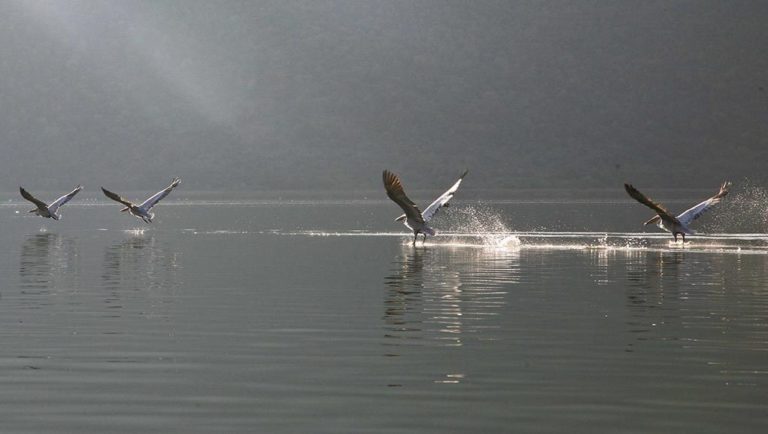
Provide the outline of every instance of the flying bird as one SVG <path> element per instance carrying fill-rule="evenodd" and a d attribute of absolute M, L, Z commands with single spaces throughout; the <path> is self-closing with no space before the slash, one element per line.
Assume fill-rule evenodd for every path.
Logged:
<path fill-rule="evenodd" d="M 176 187 L 180 184 L 180 179 L 177 177 L 172 180 L 170 185 L 147 199 L 142 203 L 138 205 L 131 202 L 117 194 L 102 187 L 101 188 L 107 197 L 124 205 L 126 207 L 121 210 L 121 212 L 129 212 L 136 217 L 141 219 L 146 223 L 151 223 L 155 214 L 150 211 L 157 203 L 168 195 Z"/>
<path fill-rule="evenodd" d="M 676 242 L 678 235 L 682 235 L 683 242 L 685 242 L 685 234 L 691 235 L 696 233 L 688 227 L 692 222 L 721 201 L 728 193 L 728 189 L 732 183 L 726 181 L 721 186 L 717 194 L 687 210 L 676 217 L 665 208 L 640 192 L 630 184 L 624 184 L 625 189 L 630 196 L 639 202 L 647 206 L 657 212 L 656 215 L 644 223 L 644 225 L 652 224 L 656 224 L 661 228 L 672 233 Z"/>
<path fill-rule="evenodd" d="M 35 213 L 39 216 L 46 218 L 53 218 L 54 220 L 58 220 L 62 217 L 57 211 L 62 206 L 72 199 L 83 187 L 78 184 L 73 191 L 57 199 L 49 205 L 33 196 L 27 191 L 23 187 L 19 187 L 20 192 L 22 197 L 36 205 L 36 208 L 29 211 L 31 213 Z"/>
<path fill-rule="evenodd" d="M 427 224 L 437 213 L 443 206 L 449 206 L 448 202 L 452 199 L 468 170 L 466 170 L 450 188 L 433 202 L 422 212 L 415 204 L 405 193 L 401 182 L 398 176 L 387 170 L 383 170 L 383 180 L 387 195 L 390 199 L 400 206 L 405 213 L 394 220 L 397 221 L 403 221 L 406 227 L 412 230 L 414 234 L 413 246 L 415 245 L 419 234 L 423 234 L 425 242 L 427 235 L 435 235 L 436 231 Z"/>

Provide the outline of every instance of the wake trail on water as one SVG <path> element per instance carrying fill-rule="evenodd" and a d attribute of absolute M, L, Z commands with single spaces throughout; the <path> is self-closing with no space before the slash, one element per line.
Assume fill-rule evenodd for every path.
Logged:
<path fill-rule="evenodd" d="M 670 233 L 621 232 L 553 231 L 544 228 L 531 231 L 515 231 L 499 211 L 490 206 L 478 205 L 452 209 L 440 216 L 440 229 L 436 236 L 428 238 L 425 246 L 446 247 L 466 247 L 513 250 L 518 249 L 647 251 L 670 251 L 727 252 L 768 254 L 768 236 L 760 230 L 741 233 L 700 233 L 688 239 L 685 243 L 672 241 Z M 753 219 L 762 212 L 757 204 L 761 194 L 768 195 L 765 190 L 752 188 L 732 201 L 739 219 Z M 360 230 L 343 232 L 310 231 L 286 233 L 283 235 L 326 236 L 402 237 L 404 245 L 412 243 L 412 235 L 401 232 L 377 232 Z M 423 246 L 420 240 L 416 246 Z M 761 225 L 752 228 L 760 229 Z"/>
<path fill-rule="evenodd" d="M 416 247 L 441 248 L 470 248 L 512 250 L 569 250 L 622 251 L 670 251 L 683 252 L 758 254 L 768 254 L 768 236 L 764 234 L 699 234 L 692 240 L 674 242 L 668 234 L 601 232 L 563 232 L 532 231 L 528 232 L 504 232 L 476 233 L 442 232 L 434 237 L 429 237 L 426 243 L 417 242 Z M 411 246 L 413 237 L 411 234 L 400 232 L 332 231 L 296 231 L 290 232 L 270 231 L 265 233 L 282 236 L 333 237 L 373 237 L 402 238 L 402 246 Z"/>
<path fill-rule="evenodd" d="M 768 254 L 768 235 L 761 230 L 765 228 L 763 194 L 768 201 L 768 192 L 762 188 L 751 187 L 737 193 L 731 201 L 731 208 L 722 211 L 735 217 L 727 222 L 710 221 L 705 228 L 712 229 L 743 227 L 755 230 L 738 233 L 698 233 L 684 242 L 675 242 L 668 232 L 655 232 L 554 231 L 543 228 L 530 231 L 516 231 L 505 220 L 501 212 L 490 207 L 482 205 L 453 208 L 441 214 L 438 233 L 423 243 L 420 236 L 416 247 L 475 248 L 512 250 L 522 249 L 633 251 L 688 251 L 718 253 L 732 252 L 739 253 Z M 404 231 L 334 230 L 300 230 L 290 231 L 272 229 L 254 232 L 230 230 L 192 231 L 196 235 L 263 235 L 325 237 L 391 237 L 402 238 L 402 245 L 412 245 L 413 235 Z M 753 222 L 749 226 L 743 222 Z"/>
<path fill-rule="evenodd" d="M 587 250 L 610 251 L 683 251 L 711 253 L 768 254 L 768 235 L 759 233 L 727 234 L 698 234 L 684 243 L 680 241 L 674 242 L 668 233 L 575 232 L 560 232 L 540 231 L 518 232 L 479 232 L 442 232 L 433 237 L 429 237 L 426 243 L 417 242 L 416 247 L 501 249 L 506 250 Z M 189 232 L 194 235 L 225 236 L 263 235 L 330 238 L 338 237 L 385 238 L 401 238 L 403 246 L 411 246 L 413 237 L 410 233 L 400 232 L 342 231 L 307 230 L 293 231 L 272 230 L 266 231 L 243 231 L 214 230 Z"/>

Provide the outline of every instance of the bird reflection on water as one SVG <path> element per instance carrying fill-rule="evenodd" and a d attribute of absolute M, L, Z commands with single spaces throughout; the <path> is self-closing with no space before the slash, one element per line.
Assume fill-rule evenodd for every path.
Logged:
<path fill-rule="evenodd" d="M 59 282 L 61 287 L 66 285 L 67 281 L 77 281 L 79 274 L 77 265 L 78 255 L 76 254 L 77 248 L 75 240 L 70 238 L 65 238 L 56 233 L 40 233 L 28 236 L 21 247 L 19 272 L 22 294 L 38 294 L 50 292 Z"/>
<path fill-rule="evenodd" d="M 174 251 L 164 242 L 158 240 L 153 236 L 147 236 L 141 233 L 111 245 L 105 248 L 101 278 L 103 288 L 109 290 L 109 296 L 103 301 L 115 309 L 123 308 L 124 300 L 123 294 L 126 290 L 145 291 L 149 307 L 143 309 L 149 316 L 172 296 L 181 283 L 179 278 L 180 258 L 178 253 Z"/>
<path fill-rule="evenodd" d="M 494 318 L 502 313 L 508 286 L 518 281 L 519 261 L 518 252 L 511 250 L 435 246 L 414 249 L 406 245 L 392 263 L 392 273 L 384 279 L 387 289 L 384 313 L 386 335 L 392 345 L 432 345 L 458 347 L 464 345 L 467 339 L 481 339 L 490 338 L 486 332 L 499 327 Z"/>
<path fill-rule="evenodd" d="M 768 292 L 757 288 L 764 287 L 768 268 L 768 259 L 763 255 L 704 255 L 682 251 L 626 251 L 615 253 L 609 257 L 605 266 L 614 273 L 626 292 L 626 312 L 625 320 L 626 346 L 624 351 L 633 355 L 635 361 L 648 359 L 657 364 L 662 363 L 657 355 L 666 348 L 674 349 L 679 359 L 666 359 L 667 364 L 684 359 L 685 369 L 698 370 L 699 377 L 715 382 L 746 386 L 754 385 L 754 379 L 744 380 L 743 372 L 755 372 L 763 364 L 764 332 L 759 326 L 763 320 Z M 669 368 L 668 376 L 676 374 Z"/>

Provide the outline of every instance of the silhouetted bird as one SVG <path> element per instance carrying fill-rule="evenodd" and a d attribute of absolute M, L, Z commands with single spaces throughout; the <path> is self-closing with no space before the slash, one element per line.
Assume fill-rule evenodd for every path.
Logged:
<path fill-rule="evenodd" d="M 426 241 L 427 234 L 434 236 L 436 231 L 426 224 L 434 217 L 441 207 L 446 206 L 456 192 L 464 177 L 468 173 L 467 169 L 446 193 L 444 193 L 433 202 L 422 212 L 405 193 L 401 182 L 398 176 L 388 170 L 384 170 L 383 175 L 383 181 L 388 197 L 401 207 L 405 213 L 394 221 L 402 221 L 414 234 L 413 244 L 415 245 L 419 232 L 424 235 L 424 241 Z"/>
<path fill-rule="evenodd" d="M 662 206 L 640 192 L 630 184 L 624 184 L 625 189 L 630 196 L 639 202 L 647 206 L 657 212 L 657 215 L 645 222 L 644 225 L 652 224 L 656 223 L 659 227 L 672 233 L 676 242 L 678 234 L 682 235 L 683 241 L 685 243 L 685 234 L 691 235 L 695 233 L 687 226 L 712 207 L 717 204 L 728 194 L 728 189 L 731 183 L 726 181 L 722 184 L 718 193 L 710 198 L 692 207 L 676 217 L 674 216 Z"/>
<path fill-rule="evenodd" d="M 46 218 L 52 218 L 55 220 L 59 220 L 62 216 L 57 213 L 58 209 L 69 201 L 82 189 L 82 185 L 77 185 L 73 191 L 57 199 L 49 205 L 41 201 L 33 196 L 22 187 L 19 188 L 23 198 L 35 204 L 37 208 L 29 211 L 31 213 L 35 213 L 40 216 Z"/>
<path fill-rule="evenodd" d="M 138 206 L 120 196 L 101 187 L 105 195 L 109 198 L 126 206 L 120 212 L 129 212 L 136 217 L 141 219 L 146 223 L 151 223 L 154 216 L 150 211 L 157 203 L 168 195 L 176 187 L 180 184 L 180 178 L 174 178 L 169 186 L 153 195 Z"/>

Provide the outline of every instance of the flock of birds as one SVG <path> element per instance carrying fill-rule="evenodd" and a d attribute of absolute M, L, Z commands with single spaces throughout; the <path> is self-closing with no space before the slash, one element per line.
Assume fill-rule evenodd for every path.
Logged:
<path fill-rule="evenodd" d="M 151 210 L 158 202 L 170 194 L 170 192 L 180 184 L 180 178 L 174 178 L 169 186 L 151 196 L 141 203 L 136 204 L 111 191 L 101 187 L 104 194 L 109 198 L 125 206 L 120 212 L 127 212 L 147 223 L 151 223 L 155 215 Z M 21 196 L 34 204 L 36 208 L 29 211 L 45 218 L 51 218 L 58 221 L 62 216 L 58 213 L 59 208 L 71 200 L 83 187 L 79 184 L 74 190 L 48 204 L 36 198 L 22 187 L 20 187 Z"/>
<path fill-rule="evenodd" d="M 424 243 L 428 235 L 434 236 L 437 232 L 428 224 L 441 208 L 449 206 L 449 202 L 454 196 L 468 171 L 464 171 L 457 181 L 447 190 L 422 211 L 405 193 L 402 182 L 398 176 L 389 170 L 383 170 L 383 181 L 387 196 L 403 210 L 404 214 L 396 218 L 395 221 L 402 221 L 414 234 L 413 244 L 415 245 L 421 233 Z M 722 184 L 718 193 L 676 216 L 668 211 L 665 207 L 642 193 L 630 184 L 624 184 L 625 189 L 631 197 L 655 211 L 656 214 L 643 225 L 657 224 L 660 228 L 672 233 L 675 242 L 680 234 L 684 243 L 686 235 L 695 234 L 689 226 L 692 222 L 721 201 L 728 193 L 731 183 L 726 181 Z M 179 177 L 173 179 L 169 186 L 151 196 L 141 203 L 136 204 L 111 191 L 101 187 L 104 194 L 109 198 L 123 205 L 121 212 L 127 212 L 147 223 L 151 223 L 155 215 L 151 210 L 160 201 L 171 193 L 180 183 Z M 79 184 L 75 189 L 48 204 L 36 198 L 21 186 L 20 189 L 21 196 L 34 204 L 36 208 L 29 211 L 45 218 L 60 219 L 59 209 L 83 189 Z"/>
<path fill-rule="evenodd" d="M 455 194 L 468 171 L 465 171 L 451 187 L 434 201 L 422 212 L 406 194 L 401 181 L 397 175 L 385 169 L 383 175 L 383 181 L 388 197 L 403 209 L 405 214 L 398 217 L 395 221 L 403 221 L 404 225 L 413 231 L 414 235 L 413 244 L 415 245 L 419 234 L 423 234 L 425 242 L 427 235 L 435 235 L 436 231 L 427 224 L 433 218 L 442 207 L 447 207 L 450 200 Z M 644 225 L 657 224 L 660 228 L 672 233 L 676 243 L 680 234 L 684 243 L 686 234 L 691 236 L 694 232 L 689 226 L 692 222 L 721 201 L 728 194 L 728 190 L 731 184 L 727 181 L 722 184 L 718 193 L 676 216 L 671 213 L 663 206 L 642 193 L 629 183 L 624 185 L 626 191 L 631 197 L 655 211 L 657 214 L 645 222 Z"/>

